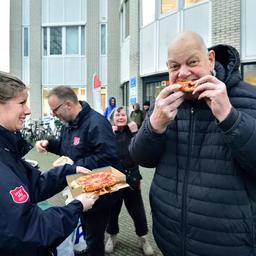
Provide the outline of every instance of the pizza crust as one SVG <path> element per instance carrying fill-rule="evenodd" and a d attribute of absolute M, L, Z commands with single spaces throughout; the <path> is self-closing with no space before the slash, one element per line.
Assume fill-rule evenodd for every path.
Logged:
<path fill-rule="evenodd" d="M 192 93 L 194 91 L 195 87 L 196 86 L 192 84 L 192 81 L 180 81 L 176 83 L 181 85 L 181 88 L 179 90 L 186 93 Z"/>

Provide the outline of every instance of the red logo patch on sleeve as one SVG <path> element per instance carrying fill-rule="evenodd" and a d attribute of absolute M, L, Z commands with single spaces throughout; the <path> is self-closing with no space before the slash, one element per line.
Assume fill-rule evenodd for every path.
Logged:
<path fill-rule="evenodd" d="M 28 193 L 27 193 L 23 187 L 24 186 L 19 186 L 21 187 L 17 187 L 9 192 L 12 197 L 13 201 L 16 203 L 24 203 L 28 201 L 29 197 Z"/>
<path fill-rule="evenodd" d="M 80 141 L 80 138 L 76 136 L 73 138 L 73 145 L 78 145 Z"/>

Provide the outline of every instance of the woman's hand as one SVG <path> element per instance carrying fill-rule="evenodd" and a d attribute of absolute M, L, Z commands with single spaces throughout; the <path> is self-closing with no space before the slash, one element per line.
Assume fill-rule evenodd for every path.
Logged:
<path fill-rule="evenodd" d="M 91 173 L 91 170 L 81 166 L 77 166 L 76 169 L 76 173 L 81 174 L 86 174 Z"/>
<path fill-rule="evenodd" d="M 38 151 L 36 152 L 43 153 L 47 153 L 47 150 L 48 140 L 38 140 L 40 141 L 36 141 L 35 146 L 36 150 Z"/>
<path fill-rule="evenodd" d="M 136 123 L 133 121 L 132 121 L 128 123 L 129 130 L 133 133 L 137 132 L 138 131 L 138 127 Z"/>

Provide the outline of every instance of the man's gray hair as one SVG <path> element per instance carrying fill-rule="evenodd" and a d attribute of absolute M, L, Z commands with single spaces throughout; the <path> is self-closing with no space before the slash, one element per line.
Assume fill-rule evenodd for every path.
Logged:
<path fill-rule="evenodd" d="M 54 95 L 59 99 L 64 101 L 69 100 L 72 102 L 77 103 L 78 101 L 78 100 L 77 96 L 72 88 L 67 86 L 58 86 L 49 91 L 48 98 L 49 98 Z"/>

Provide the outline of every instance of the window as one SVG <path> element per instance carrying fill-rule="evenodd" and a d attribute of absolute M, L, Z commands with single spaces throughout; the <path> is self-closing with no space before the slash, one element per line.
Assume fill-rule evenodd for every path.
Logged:
<path fill-rule="evenodd" d="M 129 1 L 125 1 L 124 5 L 123 5 L 121 10 L 120 13 L 120 18 L 121 32 L 121 36 L 122 40 L 126 39 L 129 35 L 129 17 L 130 13 L 129 8 Z"/>
<path fill-rule="evenodd" d="M 165 88 L 166 85 L 168 85 L 169 77 L 167 73 L 165 74 L 152 77 L 148 77 L 144 79 L 143 80 L 143 89 L 144 99 L 146 99 L 150 101 L 151 102 L 155 100 L 155 99 L 163 88 Z"/>
<path fill-rule="evenodd" d="M 177 8 L 177 4 L 176 0 L 161 0 L 161 13 L 164 14 L 170 11 L 175 11 Z"/>
<path fill-rule="evenodd" d="M 125 37 L 126 39 L 129 35 L 129 17 L 130 13 L 129 8 L 129 1 L 125 1 L 125 35 L 124 33 Z"/>
<path fill-rule="evenodd" d="M 129 86 L 129 82 L 127 82 L 122 85 L 121 86 L 123 98 L 122 101 L 122 105 L 126 108 L 124 109 L 128 110 L 129 104 L 129 99 L 130 95 L 129 91 L 130 93 Z"/>
<path fill-rule="evenodd" d="M 78 42 L 78 26 L 69 26 L 71 27 L 66 27 L 66 54 L 69 55 L 73 54 L 77 54 L 79 53 Z"/>
<path fill-rule="evenodd" d="M 47 56 L 47 29 L 45 26 L 43 29 L 43 56 Z"/>
<path fill-rule="evenodd" d="M 195 4 L 205 1 L 203 0 L 184 0 L 184 7 L 188 7 L 194 4 Z"/>
<path fill-rule="evenodd" d="M 155 19 L 155 0 L 141 0 L 142 2 L 142 26 L 144 26 L 154 21 Z"/>
<path fill-rule="evenodd" d="M 86 47 L 85 42 L 86 44 L 85 39 L 85 26 L 81 26 L 81 55 L 85 55 L 85 51 Z"/>
<path fill-rule="evenodd" d="M 85 38 L 86 34 L 86 29 L 85 24 L 81 26 L 77 26 L 49 27 L 42 27 L 42 34 L 43 35 L 42 42 L 42 52 L 43 56 L 56 55 L 85 55 L 86 43 Z"/>
<path fill-rule="evenodd" d="M 62 27 L 51 27 L 50 30 L 50 55 L 61 55 L 62 53 Z"/>
<path fill-rule="evenodd" d="M 256 63 L 245 63 L 247 64 L 243 64 L 242 67 L 243 79 L 248 83 L 253 84 L 251 85 L 256 85 Z"/>
<path fill-rule="evenodd" d="M 106 30 L 106 24 L 101 24 L 100 35 L 100 45 L 101 55 L 106 55 L 106 43 L 107 39 Z"/>
<path fill-rule="evenodd" d="M 28 56 L 28 27 L 24 27 L 23 34 L 23 38 L 24 36 L 23 41 L 24 42 L 23 49 L 23 56 L 26 57 Z"/>

